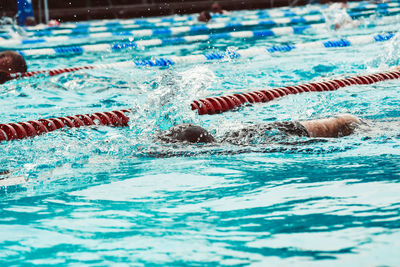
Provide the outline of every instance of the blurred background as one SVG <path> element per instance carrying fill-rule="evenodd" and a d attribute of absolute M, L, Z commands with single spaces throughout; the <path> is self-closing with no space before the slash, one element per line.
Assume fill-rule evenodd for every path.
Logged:
<path fill-rule="evenodd" d="M 27 1 L 32 3 L 35 18 L 37 22 L 45 22 L 46 6 L 48 7 L 48 11 L 49 19 L 53 19 L 61 21 L 77 21 L 97 19 L 127 18 L 134 17 L 160 16 L 165 15 L 195 13 L 208 10 L 215 1 L 203 0 L 62 0 L 0 0 L 0 16 L 14 17 L 17 13 L 17 2 Z M 317 1 L 301 0 L 223 0 L 217 2 L 226 10 L 256 9 L 287 6 L 304 5 L 310 3 L 321 3 L 326 0 Z"/>

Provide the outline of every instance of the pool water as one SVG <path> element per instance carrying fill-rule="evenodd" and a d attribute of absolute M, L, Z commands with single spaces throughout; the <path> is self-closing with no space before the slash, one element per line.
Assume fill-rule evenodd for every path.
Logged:
<path fill-rule="evenodd" d="M 0 143 L 0 169 L 10 171 L 0 182 L 11 184 L 0 188 L 0 262 L 4 265 L 88 264 L 103 265 L 286 265 L 398 266 L 400 262 L 400 148 L 400 81 L 394 80 L 368 85 L 346 87 L 333 92 L 319 92 L 288 96 L 266 103 L 243 107 L 233 112 L 200 116 L 190 110 L 190 102 L 200 98 L 310 82 L 344 76 L 382 71 L 399 64 L 400 41 L 396 36 L 392 41 L 339 48 L 301 49 L 283 53 L 262 54 L 249 58 L 230 59 L 207 64 L 185 64 L 161 68 L 147 67 L 113 68 L 81 71 L 51 77 L 39 76 L 11 81 L 0 86 L 1 123 L 132 108 L 129 127 L 115 128 L 102 126 L 60 130 L 33 138 Z M 332 116 L 341 113 L 350 113 L 369 121 L 370 126 L 359 130 L 351 136 L 335 139 L 289 138 L 286 143 L 231 145 L 167 145 L 154 141 L 154 133 L 179 123 L 188 122 L 204 126 L 217 137 L 244 125 L 264 122 L 314 119 Z M 214 40 L 210 42 L 158 47 L 106 53 L 86 53 L 78 56 L 27 58 L 30 71 L 174 55 L 187 55 L 290 43 L 297 43 L 398 30 L 400 17 L 392 16 L 392 23 L 380 23 L 384 18 L 375 16 L 364 20 L 359 27 L 335 31 L 328 28 L 310 33 L 244 40 Z"/>

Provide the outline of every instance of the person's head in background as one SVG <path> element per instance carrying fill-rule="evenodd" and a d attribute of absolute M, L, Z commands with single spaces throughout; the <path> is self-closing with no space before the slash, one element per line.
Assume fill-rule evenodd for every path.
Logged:
<path fill-rule="evenodd" d="M 218 2 L 214 2 L 211 6 L 211 11 L 212 13 L 216 13 L 223 14 L 223 12 L 222 8 Z"/>
<path fill-rule="evenodd" d="M 199 14 L 198 19 L 198 21 L 203 22 L 207 22 L 211 20 L 211 16 L 209 12 L 207 11 L 203 11 Z"/>
<path fill-rule="evenodd" d="M 0 85 L 8 80 L 8 74 L 13 73 L 22 73 L 27 71 L 27 66 L 24 58 L 19 53 L 12 51 L 5 51 L 0 53 Z"/>
<path fill-rule="evenodd" d="M 35 18 L 31 16 L 27 16 L 29 17 L 26 17 L 25 22 L 25 26 L 36 26 L 37 24 Z"/>

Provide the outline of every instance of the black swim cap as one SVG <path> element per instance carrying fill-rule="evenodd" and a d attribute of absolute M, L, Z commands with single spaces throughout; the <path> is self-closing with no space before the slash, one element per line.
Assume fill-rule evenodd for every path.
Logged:
<path fill-rule="evenodd" d="M 170 128 L 169 130 L 158 135 L 158 138 L 166 142 L 174 143 L 178 142 L 201 143 L 210 143 L 215 142 L 215 138 L 206 130 L 202 127 L 190 124 L 180 124 Z"/>

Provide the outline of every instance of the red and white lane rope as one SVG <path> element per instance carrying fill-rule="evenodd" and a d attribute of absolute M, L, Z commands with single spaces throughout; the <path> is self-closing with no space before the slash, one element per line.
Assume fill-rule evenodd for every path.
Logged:
<path fill-rule="evenodd" d="M 48 132 L 63 128 L 66 126 L 73 128 L 84 126 L 98 125 L 119 126 L 127 126 L 129 119 L 125 113 L 132 112 L 126 108 L 125 110 L 106 112 L 101 112 L 90 114 L 82 114 L 78 115 L 54 118 L 46 119 L 42 119 L 25 122 L 12 123 L 4 124 L 0 124 L 0 141 L 9 141 L 17 139 L 23 139 L 29 137 L 33 137 Z"/>
<path fill-rule="evenodd" d="M 10 80 L 23 77 L 29 77 L 37 75 L 42 74 L 49 76 L 53 76 L 65 73 L 73 72 L 81 70 L 100 69 L 118 67 L 120 67 L 135 66 L 134 62 L 130 61 L 125 61 L 123 62 L 112 63 L 104 64 L 99 64 L 95 65 L 83 66 L 65 68 L 46 70 L 41 70 L 22 73 L 14 73 L 8 74 L 8 80 Z"/>
<path fill-rule="evenodd" d="M 246 103 L 254 103 L 267 102 L 287 95 L 308 92 L 332 91 L 344 87 L 354 85 L 361 85 L 370 84 L 386 80 L 395 79 L 400 79 L 400 70 L 393 70 L 393 71 L 345 78 L 313 83 L 309 83 L 295 86 L 289 86 L 266 90 L 260 90 L 246 93 L 242 93 L 230 95 L 213 97 L 208 98 L 195 101 L 191 104 L 192 110 L 197 110 L 199 115 L 220 113 L 228 111 L 238 107 Z"/>
<path fill-rule="evenodd" d="M 211 97 L 194 101 L 191 105 L 192 110 L 197 110 L 198 115 L 222 113 L 236 108 L 246 103 L 255 103 L 268 102 L 287 95 L 308 92 L 312 92 L 333 91 L 346 86 L 371 84 L 382 81 L 396 79 L 400 79 L 400 70 L 394 70 L 392 71 L 332 80 L 278 88 L 266 90 L 261 90 L 250 92 L 223 96 Z M 26 138 L 35 136 L 62 128 L 66 126 L 71 127 L 78 127 L 96 125 L 121 126 L 127 126 L 130 118 L 125 114 L 131 112 L 130 108 L 118 111 L 104 112 L 46 119 L 42 119 L 24 122 L 0 124 L 0 142 Z"/>

